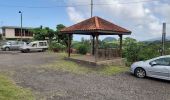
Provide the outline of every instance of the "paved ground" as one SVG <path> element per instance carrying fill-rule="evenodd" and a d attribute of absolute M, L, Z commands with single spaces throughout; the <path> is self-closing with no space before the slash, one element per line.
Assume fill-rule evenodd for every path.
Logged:
<path fill-rule="evenodd" d="M 7 71 L 13 73 L 13 78 L 17 84 L 23 87 L 31 88 L 36 95 L 37 99 L 43 98 L 46 100 L 170 100 L 170 82 L 166 81 L 149 78 L 144 79 L 140 79 L 136 78 L 130 74 L 128 73 L 130 72 L 123 73 L 113 76 L 104 76 L 93 73 L 92 73 L 85 75 L 80 75 L 64 72 L 62 72 L 44 69 L 41 67 L 43 64 L 50 63 L 60 58 L 57 57 L 56 54 L 48 53 L 24 53 L 26 54 L 15 52 L 7 52 L 5 53 L 0 51 L 0 70 L 3 71 Z"/>

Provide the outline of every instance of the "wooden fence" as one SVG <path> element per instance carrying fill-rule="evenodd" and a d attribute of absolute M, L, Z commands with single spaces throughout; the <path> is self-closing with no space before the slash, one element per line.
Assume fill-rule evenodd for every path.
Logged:
<path fill-rule="evenodd" d="M 106 49 L 98 49 L 98 55 L 99 59 L 112 59 L 118 57 L 120 57 L 120 53 L 119 49 L 108 48 Z"/>

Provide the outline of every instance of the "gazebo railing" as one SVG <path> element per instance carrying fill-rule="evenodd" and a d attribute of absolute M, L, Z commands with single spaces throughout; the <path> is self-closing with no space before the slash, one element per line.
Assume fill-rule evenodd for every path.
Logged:
<path fill-rule="evenodd" d="M 102 48 L 98 49 L 98 58 L 101 59 L 112 59 L 118 57 L 120 57 L 120 50 L 116 48 L 109 48 L 101 49 Z"/>

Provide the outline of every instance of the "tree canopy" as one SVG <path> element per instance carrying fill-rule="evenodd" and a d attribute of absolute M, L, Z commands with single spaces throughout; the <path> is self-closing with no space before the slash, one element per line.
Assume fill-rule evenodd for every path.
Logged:
<path fill-rule="evenodd" d="M 41 25 L 39 28 L 35 28 L 30 30 L 34 35 L 34 40 L 49 40 L 50 44 L 51 42 L 52 41 L 57 41 L 57 42 L 62 44 L 66 46 L 68 45 L 67 40 L 68 42 L 68 35 L 64 34 L 63 34 L 59 31 L 64 28 L 66 27 L 62 24 L 58 24 L 56 27 L 56 31 L 53 31 L 55 30 L 48 28 L 50 27 L 44 27 L 44 29 Z"/>

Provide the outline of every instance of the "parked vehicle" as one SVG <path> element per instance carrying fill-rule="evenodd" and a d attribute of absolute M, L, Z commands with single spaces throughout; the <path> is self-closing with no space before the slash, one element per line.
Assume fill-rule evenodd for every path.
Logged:
<path fill-rule="evenodd" d="M 30 52 L 33 51 L 42 51 L 42 52 L 47 50 L 48 49 L 48 45 L 47 41 L 35 41 L 28 44 L 29 45 L 24 45 L 20 47 L 20 51 L 24 53 Z"/>
<path fill-rule="evenodd" d="M 165 55 L 167 56 L 162 56 L 154 58 L 149 60 L 136 62 L 131 65 L 131 73 L 132 73 L 136 76 L 140 78 L 144 78 L 145 76 L 157 78 L 161 79 L 170 80 L 170 55 Z"/>
<path fill-rule="evenodd" d="M 3 44 L 1 48 L 4 52 L 5 51 L 18 50 L 19 50 L 19 49 L 21 46 L 27 44 L 25 42 L 17 41 L 8 41 L 4 43 L 4 46 Z"/>

